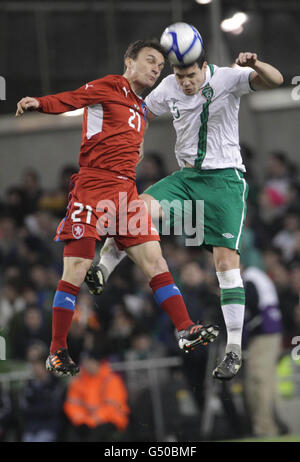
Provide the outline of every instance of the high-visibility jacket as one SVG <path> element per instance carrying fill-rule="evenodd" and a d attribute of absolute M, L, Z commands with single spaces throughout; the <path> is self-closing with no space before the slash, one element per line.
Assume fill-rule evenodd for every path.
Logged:
<path fill-rule="evenodd" d="M 130 410 L 127 403 L 127 390 L 120 376 L 112 370 L 107 362 L 101 361 L 97 375 L 90 375 L 83 367 L 78 377 L 72 380 L 68 389 L 65 403 L 64 404 L 64 411 L 67 416 L 75 426 L 84 424 L 90 427 L 95 427 L 104 423 L 112 423 L 120 430 L 126 429 L 128 423 Z"/>

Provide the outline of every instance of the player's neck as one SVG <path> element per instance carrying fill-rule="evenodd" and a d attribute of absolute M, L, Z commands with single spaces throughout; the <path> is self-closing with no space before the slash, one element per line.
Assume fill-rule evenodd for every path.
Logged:
<path fill-rule="evenodd" d="M 145 87 L 140 84 L 132 78 L 126 75 L 126 71 L 124 75 L 123 73 L 123 77 L 128 81 L 130 86 L 132 90 L 136 95 L 140 97 L 143 92 L 145 89 Z"/>

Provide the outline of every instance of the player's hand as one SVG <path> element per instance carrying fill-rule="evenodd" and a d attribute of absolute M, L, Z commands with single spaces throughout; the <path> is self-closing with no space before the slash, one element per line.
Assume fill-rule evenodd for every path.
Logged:
<path fill-rule="evenodd" d="M 23 111 L 31 110 L 35 110 L 39 107 L 39 103 L 37 99 L 30 97 L 23 97 L 17 104 L 17 106 L 16 117 L 20 116 L 25 112 Z"/>
<path fill-rule="evenodd" d="M 242 67 L 254 67 L 257 61 L 257 55 L 256 53 L 248 52 L 241 52 L 238 57 L 235 61 L 235 65 L 236 64 Z"/>

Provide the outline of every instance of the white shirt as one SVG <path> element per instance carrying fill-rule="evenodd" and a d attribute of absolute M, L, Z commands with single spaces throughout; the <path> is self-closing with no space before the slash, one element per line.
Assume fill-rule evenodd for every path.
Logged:
<path fill-rule="evenodd" d="M 173 116 L 173 124 L 176 131 L 176 137 L 175 154 L 180 167 L 184 167 L 186 162 L 197 166 L 203 169 L 214 169 L 235 168 L 245 171 L 240 152 L 238 126 L 238 114 L 241 95 L 251 92 L 249 80 L 252 68 L 238 68 L 220 67 L 211 64 L 207 68 L 205 82 L 196 95 L 185 95 L 177 82 L 174 74 L 167 76 L 147 97 L 145 101 L 150 111 L 158 116 L 170 111 Z"/>

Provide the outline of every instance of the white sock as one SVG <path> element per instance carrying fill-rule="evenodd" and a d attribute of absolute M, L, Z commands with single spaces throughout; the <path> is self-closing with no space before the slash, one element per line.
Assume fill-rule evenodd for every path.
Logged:
<path fill-rule="evenodd" d="M 239 304 L 233 304 L 227 305 L 222 306 L 222 310 L 225 323 L 227 331 L 227 342 L 226 353 L 228 350 L 228 345 L 238 345 L 241 350 L 242 335 L 244 320 L 244 306 Z"/>
<path fill-rule="evenodd" d="M 241 357 L 241 352 L 242 334 L 244 322 L 245 300 L 245 295 L 242 280 L 239 269 L 233 269 L 223 272 L 217 272 L 217 275 L 221 292 L 221 305 L 224 319 L 227 331 L 227 341 L 226 352 L 233 351 Z"/>
<path fill-rule="evenodd" d="M 114 238 L 107 238 L 105 243 L 102 248 L 100 252 L 100 257 L 99 264 L 105 268 L 105 279 L 106 281 L 115 268 L 123 259 L 127 255 L 125 251 L 119 250 L 115 242 Z"/>

